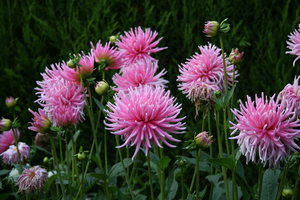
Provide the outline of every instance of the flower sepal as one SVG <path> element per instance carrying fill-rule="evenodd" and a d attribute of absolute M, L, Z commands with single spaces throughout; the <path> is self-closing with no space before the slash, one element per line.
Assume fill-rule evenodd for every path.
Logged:
<path fill-rule="evenodd" d="M 229 19 L 227 18 L 223 20 L 220 25 L 220 30 L 219 30 L 221 34 L 227 34 L 230 30 L 230 24 L 225 22 Z"/>

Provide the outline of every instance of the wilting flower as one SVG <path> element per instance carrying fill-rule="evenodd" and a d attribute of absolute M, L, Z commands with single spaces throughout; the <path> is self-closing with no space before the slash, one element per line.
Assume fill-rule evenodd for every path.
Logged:
<path fill-rule="evenodd" d="M 110 48 L 110 42 L 105 44 L 105 46 L 103 47 L 100 40 L 99 41 L 96 46 L 96 49 L 94 46 L 91 41 L 92 51 L 95 57 L 95 61 L 100 64 L 104 64 L 106 70 L 111 69 L 119 69 L 124 65 L 124 61 L 122 59 L 124 54 L 113 47 Z"/>
<path fill-rule="evenodd" d="M 12 123 L 10 119 L 8 119 L 2 118 L 0 121 L 0 130 L 3 131 L 9 131 L 11 128 Z"/>
<path fill-rule="evenodd" d="M 234 109 L 232 111 L 238 124 L 230 123 L 234 126 L 230 128 L 235 130 L 231 133 L 234 134 L 239 130 L 240 134 L 229 139 L 237 139 L 237 142 L 240 146 L 241 153 L 246 156 L 246 160 L 247 164 L 251 160 L 256 163 L 256 154 L 258 150 L 259 161 L 265 165 L 269 161 L 269 167 L 274 166 L 278 166 L 282 160 L 285 160 L 289 156 L 291 151 L 295 151 L 300 148 L 295 142 L 300 136 L 298 127 L 300 127 L 300 120 L 296 119 L 296 113 L 294 113 L 290 106 L 286 105 L 287 101 L 282 100 L 280 105 L 280 97 L 275 102 L 275 94 L 269 99 L 262 94 L 262 98 L 255 97 L 254 103 L 248 95 L 247 97 L 247 101 L 244 106 L 241 101 L 240 106 L 240 110 Z"/>
<path fill-rule="evenodd" d="M 105 123 L 107 130 L 113 131 L 112 134 L 121 135 L 125 142 L 116 148 L 120 148 L 128 145 L 132 146 L 136 145 L 136 149 L 132 159 L 135 157 L 140 148 L 141 144 L 144 145 L 146 156 L 149 148 L 156 144 L 161 148 L 163 148 L 160 143 L 159 140 L 163 141 L 168 147 L 176 147 L 165 140 L 167 139 L 176 142 L 180 142 L 180 140 L 174 138 L 168 133 L 180 134 L 184 132 L 185 127 L 182 126 L 186 123 L 180 122 L 186 117 L 180 118 L 176 118 L 180 113 L 181 107 L 178 103 L 174 104 L 176 99 L 170 95 L 170 91 L 165 92 L 165 90 L 161 87 L 157 87 L 154 89 L 150 86 L 143 86 L 145 87 L 129 88 L 128 95 L 121 91 L 114 96 L 115 103 L 113 104 L 109 102 L 107 105 L 110 110 L 106 110 L 107 114 L 106 119 L 112 123 Z"/>
<path fill-rule="evenodd" d="M 6 97 L 5 103 L 8 108 L 11 108 L 15 106 L 17 102 L 18 98 L 14 99 L 14 98 L 10 96 L 11 97 Z"/>
<path fill-rule="evenodd" d="M 235 48 L 234 50 L 233 48 L 229 56 L 229 61 L 233 64 L 238 64 L 242 62 L 243 61 L 243 57 L 242 57 L 244 53 L 245 52 L 240 53 L 238 50 L 238 48 Z"/>
<path fill-rule="evenodd" d="M 15 145 L 10 145 L 8 149 L 2 153 L 0 155 L 1 157 L 2 155 L 3 163 L 10 165 L 17 164 L 19 161 L 17 149 Z M 20 158 L 21 162 L 24 162 L 30 155 L 30 147 L 26 144 L 22 142 L 18 142 L 18 149 L 20 154 Z"/>
<path fill-rule="evenodd" d="M 35 137 L 34 145 L 35 143 L 35 145 L 45 149 L 48 150 L 50 149 L 49 145 L 50 137 L 47 133 L 43 134 L 41 133 L 37 133 Z"/>
<path fill-rule="evenodd" d="M 207 21 L 205 25 L 203 33 L 205 33 L 207 37 L 212 37 L 216 36 L 219 32 L 219 23 L 216 21 Z"/>
<path fill-rule="evenodd" d="M 196 146 L 203 150 L 204 149 L 205 149 L 211 145 L 212 143 L 212 136 L 209 136 L 207 131 L 206 131 L 199 133 L 194 139 Z"/>
<path fill-rule="evenodd" d="M 166 49 L 168 47 L 159 48 L 155 48 L 159 42 L 162 38 L 158 39 L 157 41 L 153 42 L 158 34 L 156 31 L 152 32 L 150 28 L 146 28 L 145 33 L 140 27 L 133 29 L 131 28 L 130 32 L 125 32 L 125 36 L 120 36 L 121 40 L 117 40 L 116 45 L 119 47 L 120 51 L 124 52 L 124 57 L 126 64 L 132 64 L 141 59 L 145 59 L 149 58 L 149 59 L 153 60 L 155 59 L 150 56 L 150 53 L 155 53 L 162 50 Z"/>
<path fill-rule="evenodd" d="M 0 133 L 0 154 L 7 150 L 9 147 L 11 145 L 15 143 L 15 140 L 13 131 L 12 129 L 8 131 L 4 131 L 1 135 Z M 18 129 L 14 129 L 14 130 L 17 135 L 17 136 L 19 140 L 20 134 L 20 133 Z"/>
<path fill-rule="evenodd" d="M 298 78 L 295 77 L 293 85 L 289 84 L 287 84 L 283 90 L 279 93 L 279 96 L 282 100 L 284 97 L 284 99 L 289 101 L 291 105 L 294 105 L 294 109 L 298 117 L 300 117 L 300 88 L 298 84 L 300 76 L 298 76 Z"/>
<path fill-rule="evenodd" d="M 102 95 L 106 93 L 109 89 L 109 85 L 105 80 L 103 81 L 98 81 L 95 87 L 95 90 L 97 94 Z"/>
<path fill-rule="evenodd" d="M 45 183 L 47 182 L 48 178 L 48 174 L 46 170 L 38 166 L 34 166 L 34 167 L 27 169 L 25 169 L 18 179 L 17 184 L 19 187 L 18 193 L 19 192 L 23 192 L 27 194 L 29 194 L 33 192 L 37 192 L 43 189 Z"/>
<path fill-rule="evenodd" d="M 155 74 L 157 70 L 158 66 L 157 61 L 152 62 L 149 58 L 145 60 L 139 60 L 134 64 L 130 66 L 126 67 L 122 69 L 122 76 L 118 75 L 120 74 L 115 74 L 112 79 L 117 86 L 117 87 L 113 89 L 116 91 L 124 91 L 126 94 L 129 87 L 137 87 L 141 85 L 147 85 L 151 86 L 156 87 L 160 86 L 165 87 L 165 84 L 169 82 L 161 77 L 167 72 L 163 70 L 159 73 L 156 76 Z"/>
<path fill-rule="evenodd" d="M 299 58 L 300 60 L 300 32 L 299 34 L 300 28 L 300 23 L 299 25 L 299 30 L 295 29 L 293 33 L 292 33 L 288 36 L 290 41 L 287 41 L 288 46 L 286 47 L 290 49 L 290 51 L 286 51 L 286 54 L 296 55 L 298 57 L 294 60 L 293 65 L 294 67 L 296 62 Z"/>
<path fill-rule="evenodd" d="M 20 175 L 18 169 L 14 168 L 13 168 L 9 174 L 8 178 L 10 182 L 11 180 L 13 183 L 17 183 L 17 181 Z"/>
<path fill-rule="evenodd" d="M 51 121 L 53 126 L 60 125 L 66 126 L 68 125 L 72 125 L 84 119 L 84 115 L 83 110 L 85 105 L 85 101 L 84 96 L 81 85 L 74 84 L 74 82 L 68 81 L 63 78 L 60 74 L 58 70 L 52 65 L 52 70 L 46 69 L 46 73 L 42 73 L 44 80 L 42 81 L 37 81 L 37 84 L 41 87 L 37 88 L 34 88 L 38 91 L 39 99 L 35 101 L 45 108 L 43 110 L 47 115 Z M 60 64 L 56 64 L 57 66 Z"/>
<path fill-rule="evenodd" d="M 63 78 L 69 81 L 74 82 L 77 84 L 81 84 L 80 77 L 78 66 L 76 66 L 76 71 L 75 68 L 71 68 L 64 62 L 63 61 L 61 65 L 57 64 L 56 66 L 59 72 Z M 91 77 L 92 74 L 95 69 L 94 66 L 94 56 L 89 54 L 88 56 L 83 53 L 83 57 L 82 55 L 80 62 L 77 64 L 81 65 L 80 70 L 80 72 L 82 76 L 83 81 Z"/>
<path fill-rule="evenodd" d="M 29 127 L 28 128 L 28 129 L 41 133 L 45 133 L 50 129 L 51 123 L 50 119 L 48 117 L 44 112 L 42 109 L 38 109 L 39 113 L 35 112 L 34 112 L 29 108 L 28 110 L 34 115 L 33 122 L 28 122 L 33 126 Z"/>

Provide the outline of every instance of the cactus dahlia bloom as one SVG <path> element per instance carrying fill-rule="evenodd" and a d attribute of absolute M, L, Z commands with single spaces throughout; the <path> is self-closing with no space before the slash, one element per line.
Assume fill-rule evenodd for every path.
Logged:
<path fill-rule="evenodd" d="M 46 72 L 41 74 L 44 80 L 42 81 L 36 81 L 39 87 L 35 88 L 38 92 L 37 93 L 39 98 L 35 101 L 45 108 L 42 110 L 46 113 L 54 126 L 58 125 L 63 127 L 73 125 L 79 121 L 82 121 L 84 118 L 84 113 L 83 111 L 85 104 L 84 94 L 83 94 L 81 85 L 75 84 L 73 82 L 66 80 L 62 77 L 57 69 L 52 65 L 52 71 L 46 68 Z M 57 67 L 60 64 L 56 64 Z"/>
<path fill-rule="evenodd" d="M 112 79 L 117 86 L 118 87 L 113 89 L 116 91 L 123 91 L 126 93 L 128 92 L 128 88 L 133 87 L 137 87 L 140 85 L 147 85 L 155 87 L 160 86 L 165 87 L 165 84 L 169 82 L 161 77 L 167 72 L 163 70 L 159 73 L 156 76 L 155 74 L 157 70 L 158 66 L 157 61 L 152 62 L 149 58 L 145 60 L 139 60 L 134 64 L 129 66 L 122 69 L 122 76 L 118 75 L 120 74 L 115 74 Z"/>
<path fill-rule="evenodd" d="M 116 45 L 119 47 L 120 51 L 124 52 L 123 57 L 126 64 L 132 64 L 136 62 L 137 60 L 144 59 L 148 58 L 152 60 L 156 60 L 150 56 L 150 53 L 155 53 L 162 50 L 166 49 L 168 47 L 159 48 L 155 48 L 162 38 L 158 39 L 157 41 L 153 42 L 158 34 L 156 31 L 152 32 L 150 28 L 146 28 L 145 33 L 140 27 L 134 29 L 130 28 L 132 29 L 128 32 L 125 32 L 125 36 L 120 36 L 121 40 L 117 40 Z"/>
<path fill-rule="evenodd" d="M 11 145 L 15 143 L 15 140 L 13 131 L 12 129 L 8 131 L 4 131 L 1 135 L 0 133 L 0 154 L 1 154 L 6 151 L 9 147 Z M 20 133 L 18 129 L 14 129 L 16 134 L 17 134 L 18 140 L 20 136 Z"/>
<path fill-rule="evenodd" d="M 79 70 L 78 71 L 78 66 L 76 66 L 76 70 L 73 68 L 68 67 L 68 65 L 63 61 L 61 65 L 57 64 L 56 63 L 56 67 L 59 72 L 64 79 L 69 81 L 74 82 L 77 84 L 81 84 Z M 95 68 L 94 67 L 94 58 L 93 53 L 91 56 L 90 53 L 87 57 L 83 52 L 83 55 L 80 60 L 79 65 L 81 65 L 80 70 L 82 77 L 83 81 L 84 81 L 89 78 L 90 78 Z M 52 69 L 54 66 L 55 65 L 52 65 Z"/>
<path fill-rule="evenodd" d="M 225 92 L 224 69 L 223 65 L 223 61 L 221 53 L 221 49 L 218 48 L 214 45 L 208 43 L 208 45 L 203 46 L 199 46 L 201 54 L 197 53 L 193 56 L 184 64 L 182 64 L 182 68 L 179 64 L 179 70 L 181 74 L 178 76 L 177 81 L 183 82 L 178 85 L 180 90 L 182 90 L 184 94 L 189 94 L 191 90 L 192 86 L 198 85 L 199 88 L 204 83 L 208 85 L 214 85 L 218 87 L 224 94 Z M 226 58 L 225 60 L 227 68 L 226 69 L 228 85 L 230 86 L 233 78 L 233 67 Z M 239 75 L 235 74 L 235 78 Z M 195 101 L 195 98 L 190 100 Z"/>
<path fill-rule="evenodd" d="M 28 110 L 34 115 L 33 122 L 28 122 L 33 126 L 29 127 L 28 128 L 28 129 L 41 133 L 46 133 L 50 127 L 51 126 L 51 122 L 47 115 L 44 113 L 42 109 L 38 109 L 39 113 L 33 111 L 29 108 Z"/>
<path fill-rule="evenodd" d="M 300 88 L 298 84 L 300 76 L 298 76 L 298 78 L 295 77 L 293 85 L 289 84 L 287 84 L 283 90 L 279 93 L 279 97 L 282 98 L 284 98 L 290 102 L 290 104 L 294 105 L 294 110 L 299 118 L 300 116 Z"/>
<path fill-rule="evenodd" d="M 33 192 L 37 192 L 43 189 L 45 183 L 47 182 L 48 178 L 48 174 L 46 170 L 38 166 L 34 166 L 34 167 L 27 169 L 25 169 L 18 179 L 17 184 L 19 188 L 18 192 L 23 192 L 27 194 L 29 194 Z"/>
<path fill-rule="evenodd" d="M 105 46 L 103 47 L 100 40 L 99 41 L 97 44 L 95 48 L 91 41 L 92 51 L 94 55 L 96 63 L 104 63 L 106 66 L 105 70 L 112 69 L 119 69 L 124 65 L 124 61 L 122 60 L 123 56 L 123 54 L 119 51 L 118 51 L 113 47 L 110 48 L 110 42 L 105 44 Z"/>
<path fill-rule="evenodd" d="M 300 29 L 300 23 L 299 26 L 299 30 L 295 29 L 293 33 L 292 33 L 288 36 L 290 41 L 287 41 L 288 46 L 286 47 L 290 49 L 290 51 L 286 51 L 286 54 L 296 55 L 298 57 L 294 60 L 293 65 L 294 67 L 296 62 L 296 61 L 300 59 L 300 31 L 299 33 Z"/>
<path fill-rule="evenodd" d="M 121 135 L 125 142 L 116 148 L 120 148 L 128 145 L 137 147 L 132 158 L 134 158 L 142 145 L 145 149 L 146 156 L 150 147 L 156 144 L 161 148 L 163 148 L 159 141 L 163 141 L 168 147 L 177 147 L 166 141 L 169 140 L 175 142 L 180 142 L 180 140 L 174 138 L 168 133 L 179 134 L 184 133 L 185 127 L 182 126 L 186 123 L 180 122 L 186 117 L 180 118 L 176 118 L 180 114 L 181 106 L 174 102 L 176 99 L 170 95 L 170 91 L 165 92 L 165 90 L 161 87 L 152 88 L 151 86 L 146 85 L 143 87 L 129 88 L 128 95 L 121 91 L 114 96 L 115 103 L 113 105 L 110 101 L 107 105 L 110 110 L 106 110 L 107 114 L 106 118 L 110 123 L 105 123 L 107 130 L 113 131 L 112 134 Z"/>
<path fill-rule="evenodd" d="M 246 158 L 247 163 L 251 160 L 256 163 L 261 162 L 265 166 L 268 161 L 271 168 L 272 164 L 275 167 L 279 165 L 281 160 L 285 160 L 289 156 L 291 151 L 296 151 L 300 148 L 295 142 L 300 136 L 298 127 L 300 127 L 300 120 L 296 118 L 296 114 L 292 109 L 293 106 L 290 108 L 284 98 L 279 105 L 280 97 L 276 101 L 274 100 L 275 94 L 269 99 L 262 94 L 261 99 L 256 96 L 253 102 L 248 95 L 246 105 L 240 104 L 240 110 L 234 109 L 232 111 L 238 124 L 230 123 L 234 126 L 230 128 L 235 130 L 231 133 L 233 134 L 240 130 L 240 134 L 229 139 L 237 139 L 237 142 L 240 146 L 240 151 Z M 258 150 L 259 160 L 260 161 L 256 162 L 256 156 Z"/>
<path fill-rule="evenodd" d="M 10 145 L 8 149 L 2 153 L 0 155 L 1 157 L 2 155 L 3 163 L 10 165 L 16 164 L 20 161 L 19 160 L 17 149 L 15 145 Z M 19 142 L 18 145 L 18 149 L 20 154 L 20 158 L 21 162 L 24 162 L 30 155 L 30 147 L 24 143 L 23 142 Z"/>

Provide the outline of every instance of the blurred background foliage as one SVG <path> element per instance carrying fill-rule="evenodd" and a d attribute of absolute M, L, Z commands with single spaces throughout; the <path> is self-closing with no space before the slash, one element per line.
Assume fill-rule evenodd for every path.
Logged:
<path fill-rule="evenodd" d="M 113 0 L 109 1 L 103 0 L 98 1 L 74 0 L 61 1 L 57 0 L 32 1 L 6 0 L 0 2 L 0 39 L 0 55 L 1 59 L 0 76 L 0 117 L 12 118 L 12 115 L 5 106 L 5 96 L 19 97 L 18 105 L 23 109 L 18 115 L 22 124 L 21 133 L 21 140 L 30 141 L 34 139 L 35 133 L 27 129 L 33 115 L 28 110 L 28 107 L 37 112 L 39 105 L 33 102 L 37 99 L 34 89 L 42 78 L 40 74 L 52 64 L 68 60 L 69 53 L 76 54 L 82 51 L 88 53 L 91 48 L 90 42 L 96 44 L 100 39 L 103 44 L 108 41 L 109 36 L 126 31 L 139 26 L 143 28 L 149 27 L 159 33 L 158 38 L 163 37 L 158 46 L 169 48 L 153 55 L 159 62 L 159 71 L 164 68 L 169 72 L 163 77 L 169 81 L 168 88 L 173 96 L 177 96 L 177 101 L 182 104 L 183 109 L 181 115 L 186 117 L 187 134 L 176 137 L 183 140 L 192 139 L 195 132 L 200 132 L 201 117 L 194 121 L 195 111 L 194 106 L 178 89 L 176 80 L 179 73 L 178 66 L 200 50 L 197 46 L 204 45 L 210 42 L 220 47 L 218 38 L 208 38 L 202 33 L 205 22 L 215 20 L 220 22 L 227 17 L 231 27 L 230 35 L 223 37 L 225 50 L 229 56 L 231 49 L 237 47 L 240 52 L 244 52 L 244 60 L 239 70 L 238 85 L 234 98 L 244 101 L 247 95 L 253 96 L 262 92 L 267 95 L 278 94 L 287 83 L 292 83 L 295 76 L 299 75 L 300 61 L 293 67 L 292 62 L 297 57 L 285 54 L 287 50 L 286 41 L 290 33 L 297 29 L 300 22 L 300 2 L 295 0 L 282 1 L 278 0 L 271 1 L 251 0 L 247 1 L 241 0 L 212 1 L 204 0 L 151 0 Z M 83 132 L 80 137 L 86 138 L 85 142 L 92 141 L 92 134 L 88 131 L 89 122 L 82 126 Z M 166 147 L 167 154 L 180 155 L 185 144 L 181 143 L 175 151 L 168 151 L 169 147 Z M 106 77 L 111 77 L 117 71 L 107 71 Z M 106 80 L 112 84 L 112 80 Z M 115 137 L 111 137 L 112 143 Z"/>

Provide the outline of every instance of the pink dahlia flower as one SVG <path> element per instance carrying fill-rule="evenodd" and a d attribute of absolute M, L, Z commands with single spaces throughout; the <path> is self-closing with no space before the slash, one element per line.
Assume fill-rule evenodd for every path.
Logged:
<path fill-rule="evenodd" d="M 9 147 L 11 145 L 15 143 L 15 139 L 14 136 L 13 131 L 12 129 L 8 131 L 4 131 L 1 135 L 0 133 L 0 154 L 1 154 L 6 151 Z M 14 129 L 16 134 L 17 134 L 18 140 L 20 136 L 20 133 L 18 129 Z"/>
<path fill-rule="evenodd" d="M 96 49 L 94 46 L 91 41 L 92 51 L 95 57 L 95 61 L 98 63 L 104 63 L 106 66 L 105 70 L 112 69 L 119 69 L 124 65 L 124 61 L 122 60 L 123 56 L 123 54 L 119 51 L 118 51 L 113 47 L 110 48 L 110 42 L 105 44 L 105 46 L 103 47 L 100 40 L 99 41 L 96 46 Z"/>
<path fill-rule="evenodd" d="M 29 194 L 33 192 L 37 192 L 43 189 L 45 183 L 47 182 L 48 178 L 48 174 L 46 170 L 38 166 L 34 166 L 34 167 L 27 169 L 25 169 L 18 179 L 17 184 L 19 188 L 18 192 L 23 192 L 27 194 Z"/>
<path fill-rule="evenodd" d="M 165 84 L 169 82 L 161 77 L 167 72 L 163 70 L 159 73 L 156 76 L 155 74 L 157 70 L 158 66 L 157 61 L 152 62 L 149 58 L 145 60 L 139 60 L 134 64 L 126 67 L 122 69 L 122 76 L 118 75 L 120 74 L 116 74 L 112 77 L 113 81 L 117 86 L 118 87 L 113 89 L 116 91 L 123 91 L 127 93 L 129 87 L 137 87 L 141 85 L 147 85 L 155 87 L 159 86 L 166 87 Z"/>
<path fill-rule="evenodd" d="M 286 51 L 286 54 L 296 55 L 298 57 L 294 60 L 293 65 L 294 67 L 296 62 L 299 58 L 300 60 L 300 32 L 299 34 L 300 28 L 300 23 L 299 25 L 299 30 L 295 29 L 293 33 L 292 33 L 288 36 L 290 41 L 287 41 L 288 46 L 286 47 L 290 49 L 290 51 Z"/>
<path fill-rule="evenodd" d="M 28 127 L 28 129 L 41 133 L 45 133 L 50 129 L 51 123 L 50 119 L 48 117 L 44 112 L 42 109 L 38 109 L 39 113 L 35 112 L 34 112 L 29 108 L 28 110 L 34 115 L 33 122 L 28 122 L 33 126 Z"/>
<path fill-rule="evenodd" d="M 62 77 L 57 69 L 52 65 L 52 71 L 46 68 L 46 72 L 41 74 L 45 80 L 41 81 L 37 81 L 37 83 L 40 87 L 34 88 L 38 91 L 37 93 L 39 98 L 35 101 L 45 108 L 43 110 L 47 115 L 51 121 L 54 126 L 63 124 L 68 125 L 76 123 L 84 119 L 84 114 L 83 110 L 85 105 L 85 101 L 84 96 L 81 85 L 74 84 L 74 82 L 66 80 Z M 56 64 L 57 66 L 60 64 Z"/>
<path fill-rule="evenodd" d="M 280 97 L 276 101 L 274 100 L 275 94 L 269 99 L 262 94 L 262 98 L 255 97 L 254 103 L 248 95 L 247 100 L 244 107 L 241 101 L 240 110 L 234 109 L 232 111 L 238 124 L 230 123 L 234 126 L 230 128 L 235 130 L 231 133 L 233 134 L 240 130 L 240 134 L 229 139 L 237 139 L 237 142 L 240 146 L 240 151 L 246 158 L 247 163 L 251 160 L 256 163 L 256 155 L 258 150 L 259 160 L 265 166 L 268 161 L 269 163 L 269 167 L 274 166 L 278 166 L 282 160 L 285 160 L 289 156 L 291 151 L 295 151 L 300 148 L 295 142 L 300 136 L 298 127 L 300 127 L 300 120 L 296 119 L 296 113 L 288 106 L 284 100 L 279 105 Z"/>
<path fill-rule="evenodd" d="M 152 60 L 156 60 L 150 56 L 150 53 L 155 53 L 162 50 L 166 49 L 168 47 L 159 48 L 155 48 L 159 42 L 162 38 L 158 39 L 157 41 L 153 42 L 158 34 L 156 31 L 152 32 L 150 28 L 146 28 L 145 33 L 140 27 L 134 29 L 130 28 L 132 29 L 128 32 L 125 32 L 125 36 L 120 35 L 121 41 L 117 39 L 116 45 L 119 47 L 120 51 L 124 52 L 123 56 L 126 63 L 127 64 L 132 64 L 136 62 L 137 60 L 144 59 L 148 58 Z"/>
<path fill-rule="evenodd" d="M 78 71 L 78 66 L 76 66 L 76 70 L 73 68 L 68 67 L 68 65 L 64 62 L 62 62 L 61 66 L 58 64 L 56 64 L 56 66 L 59 72 L 64 79 L 69 81 L 74 82 L 77 84 L 81 84 L 79 70 Z M 81 65 L 80 70 L 82 77 L 83 81 L 91 77 L 92 74 L 95 69 L 94 66 L 94 56 L 89 54 L 87 57 L 83 52 L 83 55 L 80 60 L 79 65 Z"/>
<path fill-rule="evenodd" d="M 294 105 L 294 110 L 299 118 L 300 116 L 300 88 L 298 84 L 300 76 L 298 76 L 298 78 L 295 77 L 293 85 L 289 84 L 287 84 L 283 90 L 279 93 L 279 96 L 282 100 L 284 97 L 284 99 L 289 101 L 291 105 Z"/>
<path fill-rule="evenodd" d="M 153 87 L 147 85 L 143 87 L 129 88 L 129 92 L 127 95 L 122 91 L 118 93 L 114 96 L 115 103 L 113 104 L 109 102 L 107 107 L 112 111 L 106 110 L 107 114 L 106 119 L 112 123 L 104 123 L 108 127 L 105 129 L 113 131 L 112 134 L 121 135 L 125 142 L 116 148 L 120 148 L 130 144 L 131 146 L 136 145 L 136 149 L 132 159 L 135 157 L 140 148 L 141 144 L 144 145 L 146 156 L 149 148 L 156 144 L 161 148 L 163 148 L 160 144 L 159 140 L 163 141 L 168 147 L 177 147 L 167 142 L 166 139 L 176 142 L 180 142 L 180 140 L 174 138 L 168 133 L 180 134 L 184 132 L 185 127 L 182 126 L 186 123 L 180 122 L 186 117 L 180 118 L 176 118 L 180 113 L 181 107 L 178 103 L 174 104 L 176 99 L 170 95 L 170 91 L 165 92 L 165 90 L 161 87 L 151 88 Z"/>
<path fill-rule="evenodd" d="M 1 157 L 2 155 L 3 163 L 10 165 L 17 164 L 19 161 L 17 149 L 15 145 L 10 145 L 8 149 L 2 153 L 0 155 Z M 22 142 L 19 142 L 18 145 L 18 149 L 20 154 L 20 158 L 21 162 L 24 162 L 30 155 L 30 147 L 26 144 Z"/>
<path fill-rule="evenodd" d="M 220 89 L 224 95 L 225 89 L 224 72 L 223 61 L 221 53 L 221 49 L 218 48 L 214 45 L 208 43 L 208 46 L 199 47 L 202 54 L 197 53 L 189 59 L 186 63 L 179 66 L 179 70 L 181 74 L 178 76 L 177 81 L 183 82 L 178 85 L 180 90 L 182 90 L 184 94 L 190 94 L 193 87 L 200 87 L 204 84 L 209 85 L 215 85 Z M 229 63 L 228 59 L 226 57 L 226 69 L 228 85 L 230 86 L 233 78 L 233 65 Z M 237 71 L 235 71 L 235 77 L 237 77 Z M 195 97 L 193 100 L 191 101 L 196 101 Z M 190 98 L 193 96 L 189 96 Z"/>

